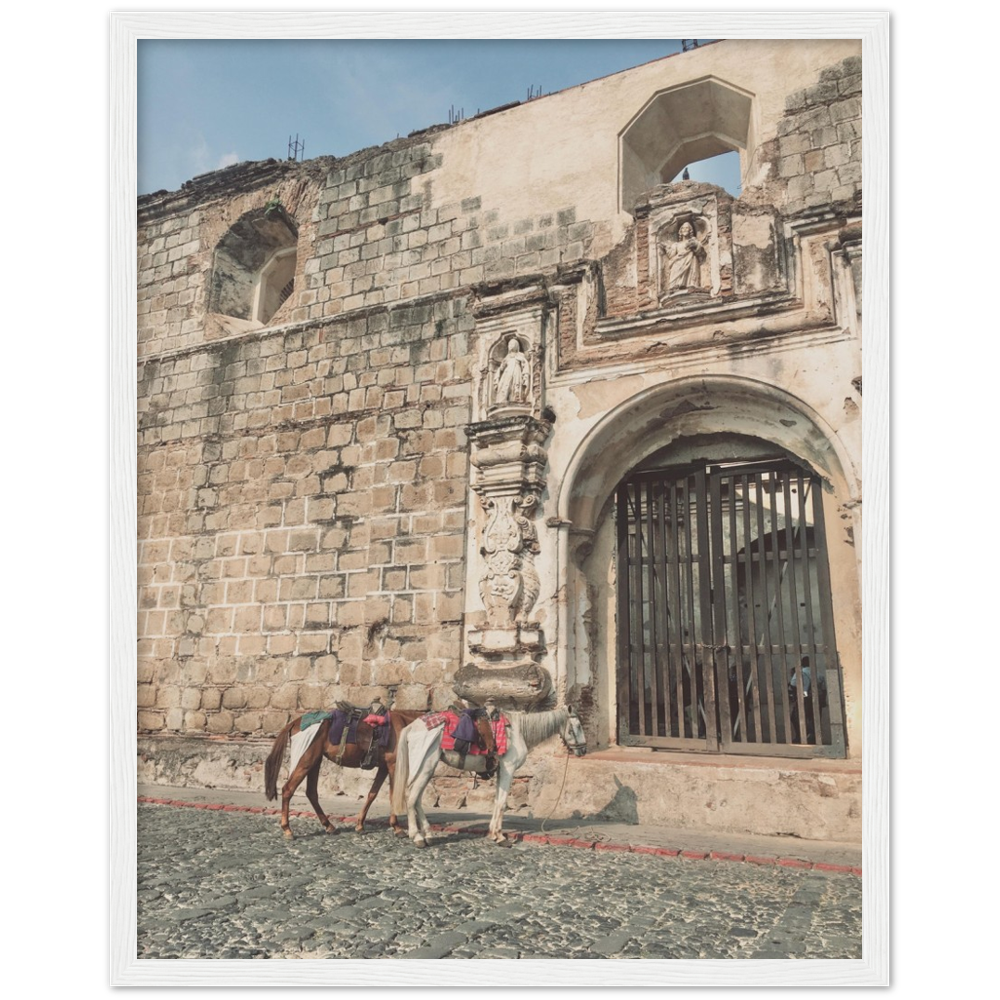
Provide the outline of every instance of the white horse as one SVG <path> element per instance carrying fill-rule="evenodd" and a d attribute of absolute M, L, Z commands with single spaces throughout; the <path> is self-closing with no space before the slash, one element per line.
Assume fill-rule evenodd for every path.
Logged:
<path fill-rule="evenodd" d="M 456 769 L 481 773 L 485 768 L 485 756 L 461 756 L 452 751 L 441 751 L 443 725 L 429 731 L 421 719 L 402 730 L 397 747 L 395 780 L 392 799 L 393 811 L 400 816 L 405 808 L 408 819 L 408 834 L 417 847 L 425 847 L 430 839 L 429 823 L 420 801 L 440 759 Z M 508 728 L 507 751 L 498 760 L 496 796 L 487 838 L 499 844 L 506 843 L 507 839 L 502 831 L 503 812 L 515 772 L 524 762 L 530 749 L 558 733 L 567 748 L 580 757 L 586 753 L 586 738 L 580 721 L 572 706 L 552 711 L 532 713 L 507 712 Z"/>

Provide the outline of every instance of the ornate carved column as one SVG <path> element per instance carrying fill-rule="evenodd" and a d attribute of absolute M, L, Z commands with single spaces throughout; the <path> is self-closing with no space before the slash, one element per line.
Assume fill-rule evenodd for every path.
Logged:
<path fill-rule="evenodd" d="M 466 603 L 466 661 L 452 685 L 457 695 L 482 704 L 488 697 L 508 707 L 522 708 L 546 699 L 552 687 L 551 676 L 540 662 L 545 652 L 544 631 L 535 614 L 540 591 L 539 560 L 553 559 L 536 527 L 536 516 L 543 505 L 547 459 L 545 444 L 553 425 L 543 417 L 544 330 L 549 308 L 546 290 L 538 286 L 481 298 L 476 308 L 479 362 L 476 372 L 475 421 L 466 429 L 470 439 L 472 472 L 470 507 L 476 541 L 469 546 Z"/>

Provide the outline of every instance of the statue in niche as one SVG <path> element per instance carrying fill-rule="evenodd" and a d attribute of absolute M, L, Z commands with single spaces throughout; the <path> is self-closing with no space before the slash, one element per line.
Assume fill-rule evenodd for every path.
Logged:
<path fill-rule="evenodd" d="M 530 370 L 527 357 L 521 350 L 520 341 L 515 337 L 510 337 L 507 346 L 507 353 L 497 369 L 494 379 L 494 405 L 519 404 L 527 403 L 530 383 Z"/>
<path fill-rule="evenodd" d="M 679 227 L 676 241 L 660 243 L 663 262 L 661 281 L 662 296 L 672 296 L 692 291 L 705 290 L 705 283 L 702 274 L 707 257 L 707 251 L 703 242 L 697 238 L 695 229 L 691 222 L 685 221 Z"/>

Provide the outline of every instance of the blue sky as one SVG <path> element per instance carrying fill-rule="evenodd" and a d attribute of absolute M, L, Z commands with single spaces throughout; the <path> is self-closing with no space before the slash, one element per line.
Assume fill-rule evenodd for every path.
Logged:
<path fill-rule="evenodd" d="M 286 157 L 289 134 L 305 141 L 305 158 L 347 154 L 447 120 L 452 107 L 470 117 L 479 111 L 527 98 L 529 88 L 550 93 L 681 51 L 680 40 L 626 39 L 498 40 L 494 39 L 226 40 L 155 39 L 138 41 L 138 194 L 177 189 L 191 177 L 241 161 Z M 732 155 L 713 169 L 691 169 L 692 178 L 716 182 L 737 192 Z"/>

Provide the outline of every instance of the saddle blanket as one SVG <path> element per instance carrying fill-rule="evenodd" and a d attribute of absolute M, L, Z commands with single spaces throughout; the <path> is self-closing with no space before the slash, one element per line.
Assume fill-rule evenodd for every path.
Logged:
<path fill-rule="evenodd" d="M 444 725 L 444 731 L 441 744 L 441 750 L 454 750 L 456 739 L 466 740 L 470 745 L 468 754 L 479 755 L 484 753 L 478 746 L 476 740 L 477 736 L 471 709 L 460 714 L 446 710 L 441 712 L 430 713 L 421 718 L 429 730 Z M 497 756 L 503 756 L 507 749 L 507 719 L 501 715 L 499 719 L 489 721 L 496 745 Z"/>
<path fill-rule="evenodd" d="M 293 772 L 305 752 L 314 740 L 320 728 L 320 722 L 316 722 L 292 735 L 290 746 L 290 760 L 289 775 Z"/>
<path fill-rule="evenodd" d="M 349 715 L 341 710 L 336 709 L 330 712 L 310 712 L 301 717 L 299 732 L 292 734 L 290 746 L 290 773 L 294 770 L 302 756 L 314 740 L 322 723 L 329 718 L 331 722 L 328 739 L 332 744 L 339 745 L 343 739 L 344 729 L 350 719 Z M 389 714 L 381 715 L 369 714 L 363 718 L 351 721 L 347 736 L 347 743 L 356 743 L 357 722 L 362 722 L 376 730 L 376 737 L 383 748 L 388 748 L 391 740 L 391 729 L 389 725 Z"/>

